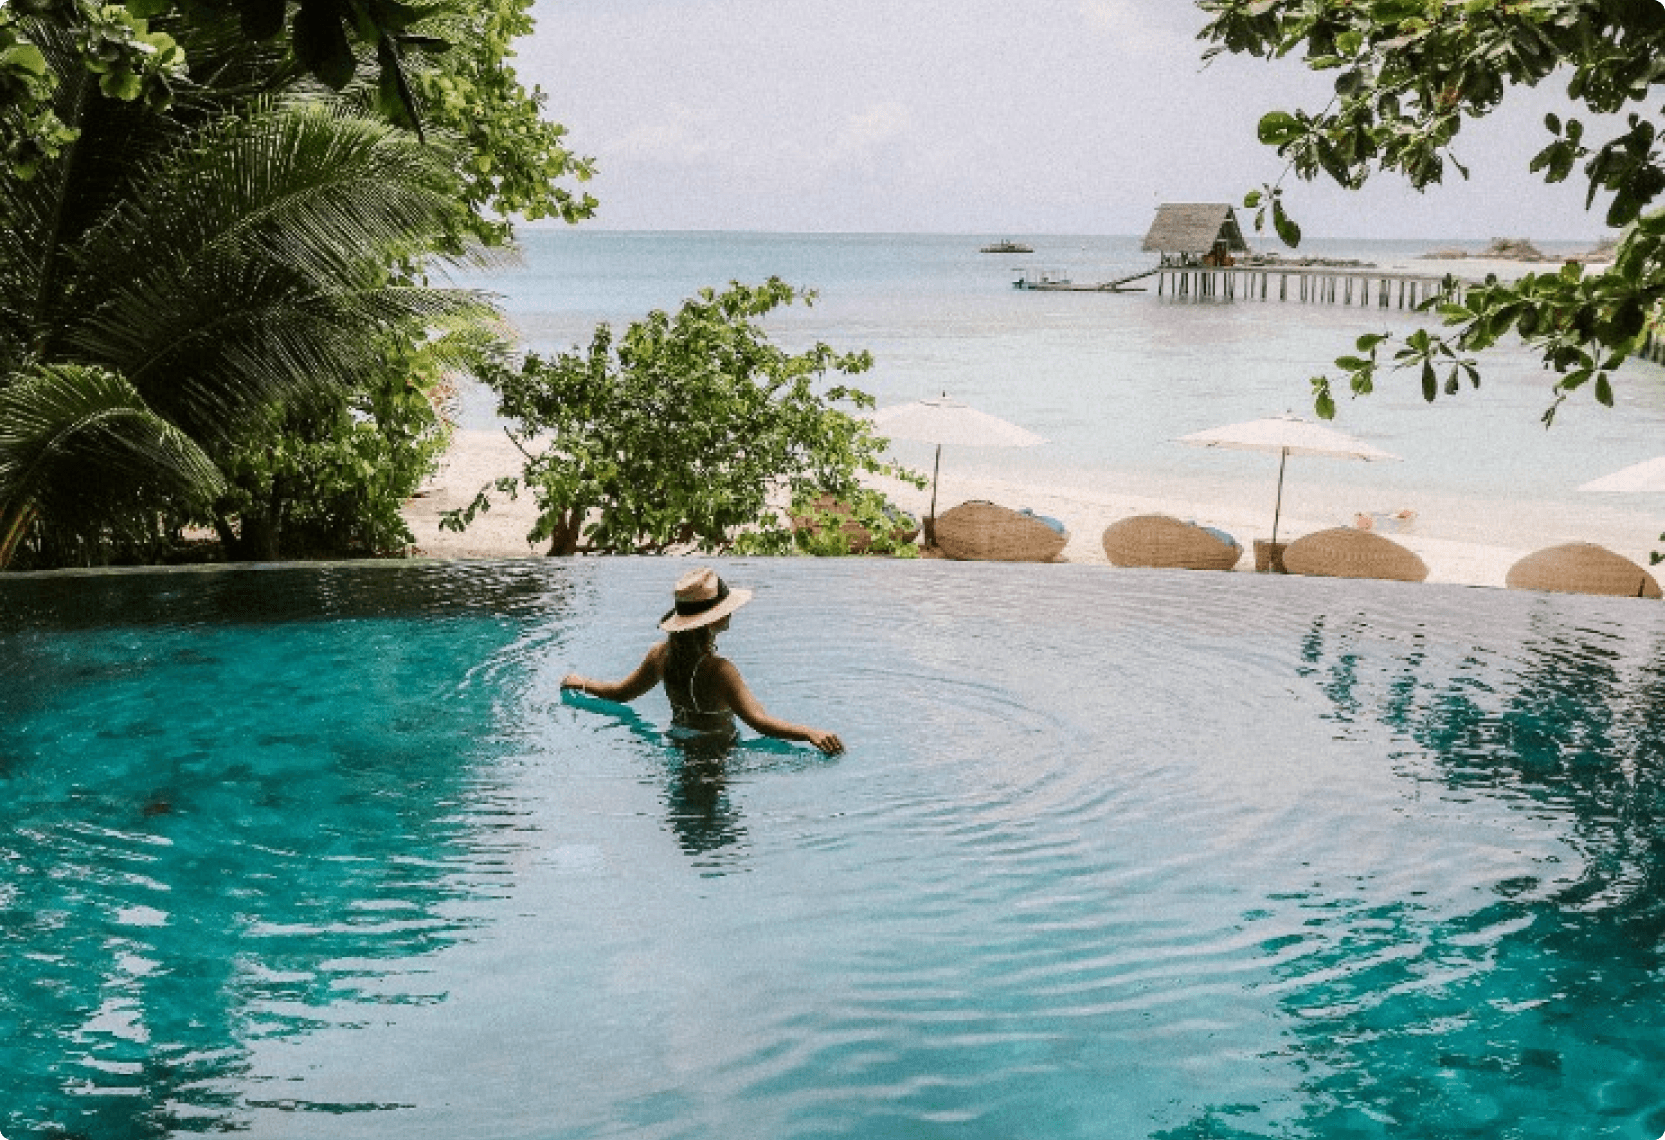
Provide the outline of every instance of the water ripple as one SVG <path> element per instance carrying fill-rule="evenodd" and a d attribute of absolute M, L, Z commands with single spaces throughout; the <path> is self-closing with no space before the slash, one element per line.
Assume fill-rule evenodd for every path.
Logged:
<path fill-rule="evenodd" d="M 337 569 L 233 623 L 250 590 L 296 579 L 230 577 L 193 603 L 176 591 L 145 601 L 135 576 L 93 593 L 112 629 L 58 612 L 55 588 L 37 587 L 7 635 L 0 776 L 15 811 L 0 853 L 0 946 L 17 968 L 0 1013 L 49 1048 L 0 1068 L 26 1128 L 51 1119 L 112 1136 L 113 1103 L 144 1103 L 155 1136 L 212 1123 L 277 1137 L 318 1118 L 342 1135 L 741 1136 L 940 1134 L 1081 1136 L 1574 1134 L 1593 1118 L 1639 1134 L 1661 1115 L 1648 1081 L 1665 1059 L 1647 1024 L 1665 937 L 1665 620 L 1655 608 L 1487 592 L 1059 567 L 734 560 L 723 575 L 758 591 L 722 642 L 767 705 L 783 717 L 836 728 L 851 746 L 843 757 L 751 738 L 722 756 L 692 756 L 667 745 L 661 695 L 630 708 L 561 700 L 565 670 L 623 675 L 649 646 L 678 564 L 626 560 L 485 564 L 368 582 Z"/>

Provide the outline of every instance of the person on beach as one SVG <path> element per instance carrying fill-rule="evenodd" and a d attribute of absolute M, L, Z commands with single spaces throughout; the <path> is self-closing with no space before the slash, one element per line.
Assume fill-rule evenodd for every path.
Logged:
<path fill-rule="evenodd" d="M 698 568 L 682 576 L 675 586 L 675 607 L 664 615 L 659 626 L 670 636 L 651 648 L 639 666 L 628 677 L 616 682 L 596 681 L 571 672 L 562 679 L 561 689 L 576 689 L 580 694 L 629 703 L 663 682 L 673 712 L 671 736 L 683 739 L 732 741 L 736 734 L 735 715 L 760 734 L 784 740 L 806 741 L 829 756 L 843 752 L 843 744 L 833 732 L 795 724 L 770 715 L 749 689 L 736 666 L 716 653 L 716 635 L 728 628 L 731 614 L 752 598 L 751 590 L 732 589 L 711 568 Z"/>

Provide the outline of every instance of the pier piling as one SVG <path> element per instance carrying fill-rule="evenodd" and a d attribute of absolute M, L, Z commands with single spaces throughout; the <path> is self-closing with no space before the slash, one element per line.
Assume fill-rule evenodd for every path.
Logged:
<path fill-rule="evenodd" d="M 1308 303 L 1387 308 L 1414 308 L 1425 299 L 1439 294 L 1445 288 L 1445 278 L 1425 275 L 1307 267 L 1203 267 L 1188 265 L 1159 267 L 1156 271 L 1158 296 L 1192 299 L 1216 298 Z M 1454 287 L 1459 300 L 1465 283 L 1457 282 Z"/>

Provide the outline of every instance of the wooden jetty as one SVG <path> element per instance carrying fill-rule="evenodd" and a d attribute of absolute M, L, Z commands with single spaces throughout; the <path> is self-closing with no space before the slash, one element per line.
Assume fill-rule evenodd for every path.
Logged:
<path fill-rule="evenodd" d="M 1162 204 L 1140 248 L 1158 254 L 1157 295 L 1201 299 L 1273 299 L 1274 287 L 1277 300 L 1340 304 L 1408 308 L 1447 290 L 1446 276 L 1315 264 L 1282 264 L 1236 265 L 1235 256 L 1249 251 L 1233 209 L 1228 203 Z"/>
<path fill-rule="evenodd" d="M 1446 294 L 1459 301 L 1469 282 L 1439 276 L 1372 269 L 1296 265 L 1208 266 L 1195 264 L 1158 266 L 1103 283 L 1075 282 L 1062 272 L 1023 270 L 1013 284 L 1015 288 L 1034 291 L 1117 292 L 1146 291 L 1147 287 L 1129 283 L 1155 276 L 1157 296 L 1201 300 L 1251 299 L 1401 308 L 1414 307 L 1428 298 Z"/>
<path fill-rule="evenodd" d="M 1229 266 L 1169 265 L 1156 268 L 1158 296 L 1197 299 L 1251 299 L 1401 308 L 1413 307 L 1434 296 L 1446 294 L 1459 301 L 1469 283 L 1442 275 L 1397 272 L 1377 269 L 1295 265 Z"/>
<path fill-rule="evenodd" d="M 1129 284 L 1155 275 L 1157 296 L 1203 300 L 1257 299 L 1389 308 L 1413 308 L 1432 297 L 1445 295 L 1459 301 L 1471 283 L 1441 274 L 1382 270 L 1361 265 L 1266 261 L 1256 264 L 1237 265 L 1236 256 L 1248 251 L 1233 208 L 1227 203 L 1162 204 L 1141 248 L 1159 255 L 1157 266 L 1102 283 L 1077 283 L 1059 270 L 1025 269 L 1014 283 L 1015 288 L 1040 291 L 1115 292 L 1145 291 L 1146 287 Z"/>

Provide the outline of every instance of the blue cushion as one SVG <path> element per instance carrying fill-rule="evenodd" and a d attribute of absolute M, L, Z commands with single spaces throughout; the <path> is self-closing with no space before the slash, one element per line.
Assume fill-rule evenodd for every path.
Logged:
<path fill-rule="evenodd" d="M 1019 510 L 1020 514 L 1033 518 L 1043 523 L 1060 535 L 1066 533 L 1063 523 L 1058 519 L 1037 514 L 1030 509 L 1026 507 Z"/>
<path fill-rule="evenodd" d="M 1235 548 L 1238 544 L 1233 536 L 1215 527 L 1202 525 L 1192 518 L 1184 519 L 1185 524 L 1195 527 L 1215 537 L 1225 544 Z"/>

